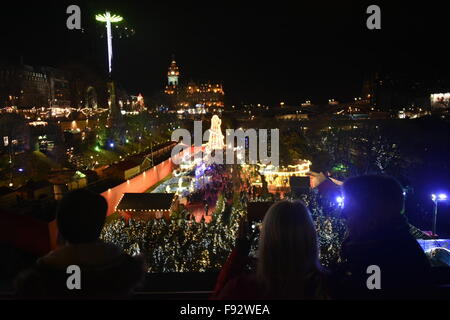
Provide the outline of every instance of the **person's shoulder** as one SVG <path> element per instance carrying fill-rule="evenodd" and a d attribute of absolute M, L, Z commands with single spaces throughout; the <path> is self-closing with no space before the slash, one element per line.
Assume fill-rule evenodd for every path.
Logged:
<path fill-rule="evenodd" d="M 39 298 L 44 296 L 48 290 L 48 285 L 50 280 L 50 275 L 53 275 L 53 278 L 59 276 L 54 273 L 58 270 L 51 270 L 46 266 L 42 264 L 38 261 L 32 266 L 20 272 L 14 280 L 14 284 L 15 292 L 16 297 L 25 299 L 32 298 Z"/>
<path fill-rule="evenodd" d="M 142 255 L 132 256 L 129 255 L 125 253 L 122 253 L 120 257 L 121 257 L 121 268 L 126 269 L 123 271 L 132 272 L 137 274 L 141 274 L 145 272 L 145 263 L 144 259 Z"/>
<path fill-rule="evenodd" d="M 107 274 L 113 277 L 117 274 L 122 275 L 116 280 L 116 285 L 120 287 L 129 287 L 131 288 L 143 282 L 146 274 L 145 262 L 142 256 L 131 256 L 125 253 L 122 253 L 115 262 L 108 267 Z"/>
<path fill-rule="evenodd" d="M 225 286 L 219 296 L 219 299 L 224 300 L 246 300 L 263 299 L 264 297 L 262 291 L 254 274 L 245 274 L 236 277 L 230 280 Z"/>

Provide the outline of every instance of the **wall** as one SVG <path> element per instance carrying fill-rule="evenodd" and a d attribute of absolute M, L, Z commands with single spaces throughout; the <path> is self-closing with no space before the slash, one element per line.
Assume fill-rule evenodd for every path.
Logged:
<path fill-rule="evenodd" d="M 172 173 L 176 166 L 172 161 L 172 157 L 163 162 L 145 171 L 141 174 L 101 194 L 108 201 L 108 210 L 107 214 L 108 216 L 115 212 L 115 208 L 120 201 L 124 193 L 143 193 Z M 186 149 L 175 157 L 180 157 L 185 155 L 190 152 L 192 156 L 196 152 L 202 151 L 204 147 L 192 147 Z"/>
<path fill-rule="evenodd" d="M 108 203 L 108 210 L 107 215 L 111 215 L 115 210 L 115 208 L 121 199 L 122 195 L 125 193 L 142 193 L 144 192 L 163 179 L 167 176 L 172 173 L 174 166 L 171 159 L 169 159 L 153 167 L 139 175 L 101 194 L 101 195 L 105 197 Z"/>

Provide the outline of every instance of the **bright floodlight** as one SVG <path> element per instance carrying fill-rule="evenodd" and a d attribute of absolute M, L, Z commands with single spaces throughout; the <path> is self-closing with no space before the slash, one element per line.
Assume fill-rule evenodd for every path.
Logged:
<path fill-rule="evenodd" d="M 447 195 L 442 193 L 438 195 L 438 199 L 442 201 L 445 200 L 447 200 Z"/>
<path fill-rule="evenodd" d="M 431 195 L 431 199 L 434 201 L 444 201 L 448 200 L 448 198 L 447 194 L 443 193 L 439 193 L 441 194 L 433 194 Z"/>
<path fill-rule="evenodd" d="M 344 197 L 340 196 L 338 196 L 337 198 L 336 196 L 336 201 L 338 205 L 338 206 L 342 207 L 344 203 Z"/>
<path fill-rule="evenodd" d="M 123 19 L 124 18 L 118 15 L 113 15 L 108 11 L 107 11 L 103 14 L 97 14 L 95 17 L 97 21 L 106 23 L 107 34 L 108 56 L 108 69 L 110 76 L 112 72 L 112 38 L 111 23 L 117 23 L 122 21 Z"/>
<path fill-rule="evenodd" d="M 448 200 L 448 198 L 447 194 L 443 193 L 438 193 L 440 194 L 433 194 L 432 193 L 431 198 L 434 203 L 433 222 L 432 229 L 433 235 L 436 235 L 437 213 L 438 215 L 438 204 L 439 202 L 443 202 Z"/>

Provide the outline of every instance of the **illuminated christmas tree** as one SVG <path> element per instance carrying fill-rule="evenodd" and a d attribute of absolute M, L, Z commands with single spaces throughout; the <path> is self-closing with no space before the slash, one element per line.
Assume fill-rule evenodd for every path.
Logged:
<path fill-rule="evenodd" d="M 222 134 L 221 127 L 221 119 L 216 115 L 214 115 L 211 120 L 211 127 L 209 130 L 209 138 L 208 143 L 206 147 L 207 151 L 220 150 L 224 149 L 224 135 Z"/>

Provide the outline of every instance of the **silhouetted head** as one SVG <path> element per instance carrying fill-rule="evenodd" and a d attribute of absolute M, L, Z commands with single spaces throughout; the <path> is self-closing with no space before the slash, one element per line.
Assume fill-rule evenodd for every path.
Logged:
<path fill-rule="evenodd" d="M 264 288 L 272 295 L 284 298 L 302 298 L 305 294 L 304 290 L 309 276 L 316 273 L 320 268 L 317 238 L 317 234 L 308 210 L 301 202 L 281 201 L 272 205 L 267 212 L 264 218 L 259 242 L 257 275 Z"/>
<path fill-rule="evenodd" d="M 83 189 L 79 189 L 66 194 L 60 202 L 57 213 L 57 223 L 59 231 L 65 241 L 74 244 L 94 242 L 98 240 L 102 229 L 104 225 L 107 211 L 107 201 L 100 195 Z"/>
<path fill-rule="evenodd" d="M 350 234 L 360 234 L 381 229 L 399 220 L 404 208 L 404 201 L 403 188 L 394 178 L 378 175 L 369 175 L 350 178 L 343 184 L 344 202 L 343 214 L 346 218 Z"/>

